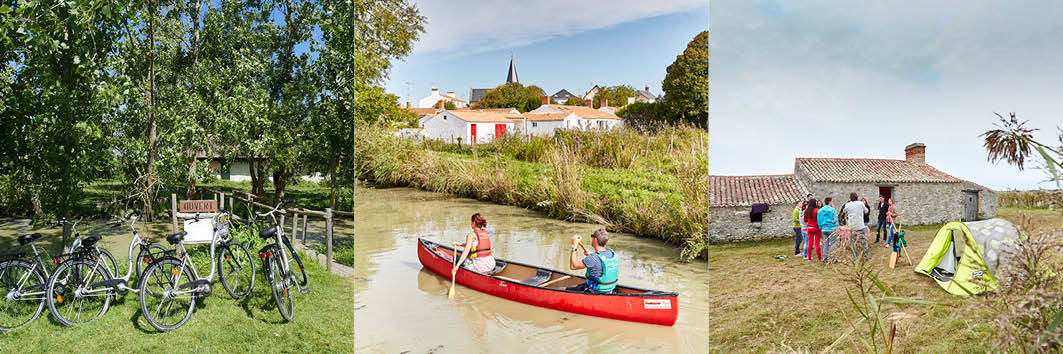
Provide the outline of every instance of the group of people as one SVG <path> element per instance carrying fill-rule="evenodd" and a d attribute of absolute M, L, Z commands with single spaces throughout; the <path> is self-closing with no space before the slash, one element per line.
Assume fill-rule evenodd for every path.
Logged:
<path fill-rule="evenodd" d="M 870 232 L 869 225 L 871 209 L 866 199 L 860 199 L 856 193 L 852 191 L 849 195 L 849 201 L 842 206 L 840 214 L 835 208 L 833 197 L 826 197 L 821 201 L 814 198 L 812 194 L 806 195 L 805 199 L 796 201 L 793 213 L 793 229 L 795 234 L 794 255 L 812 261 L 814 253 L 816 260 L 825 263 L 837 262 L 833 252 L 837 249 L 839 238 L 847 236 L 854 261 L 860 255 L 858 250 L 862 250 L 863 260 L 869 259 L 868 236 Z M 886 247 L 891 247 L 893 243 L 893 223 L 896 216 L 893 199 L 880 196 L 878 206 L 878 219 L 875 243 L 879 243 L 880 239 L 886 242 Z"/>
<path fill-rule="evenodd" d="M 570 252 L 570 270 L 586 269 L 585 277 L 586 281 L 576 286 L 566 288 L 566 290 L 593 293 L 610 293 L 615 291 L 619 276 L 619 257 L 613 250 L 605 248 L 609 238 L 608 232 L 604 229 L 597 229 L 591 236 L 591 245 L 594 252 L 584 250 L 582 259 L 579 255 L 581 237 L 575 236 L 571 237 L 572 245 Z M 491 252 L 491 239 L 486 229 L 487 222 L 480 212 L 472 215 L 471 220 L 472 232 L 466 235 L 465 243 L 454 242 L 453 247 L 463 247 L 459 260 L 456 264 L 460 264 L 467 270 L 483 274 L 490 274 L 496 266 L 496 262 Z M 458 271 L 456 266 L 452 271 L 452 276 Z"/>

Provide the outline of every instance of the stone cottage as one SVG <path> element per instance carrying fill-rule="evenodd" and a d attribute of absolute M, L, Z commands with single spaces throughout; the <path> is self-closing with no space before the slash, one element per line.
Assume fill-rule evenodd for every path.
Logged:
<path fill-rule="evenodd" d="M 719 227 L 709 227 L 715 240 L 740 240 L 792 236 L 792 223 L 777 222 L 778 217 L 792 218 L 793 202 L 810 192 L 819 200 L 830 197 L 837 201 L 836 208 L 848 199 L 849 192 L 855 192 L 862 198 L 866 198 L 872 207 L 871 225 L 876 224 L 876 204 L 878 196 L 893 197 L 898 210 L 904 211 L 903 224 L 930 224 L 958 220 L 975 220 L 995 217 L 997 212 L 997 193 L 989 188 L 950 175 L 927 164 L 925 160 L 925 144 L 915 143 L 905 147 L 905 160 L 857 158 L 796 158 L 793 175 L 771 176 L 713 176 L 710 180 L 710 217 L 716 217 L 709 222 Z M 771 210 L 763 215 L 759 225 L 750 218 L 751 204 L 771 203 Z M 783 181 L 787 178 L 792 178 L 793 190 Z M 772 180 L 769 184 L 756 179 Z M 788 200 L 775 200 L 775 196 Z"/>

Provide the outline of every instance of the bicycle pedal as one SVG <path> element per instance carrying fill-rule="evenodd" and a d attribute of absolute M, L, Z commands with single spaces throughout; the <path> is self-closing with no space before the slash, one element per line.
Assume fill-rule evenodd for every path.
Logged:
<path fill-rule="evenodd" d="M 309 294 L 310 290 L 308 286 L 307 288 L 300 288 L 299 291 L 302 294 Z"/>

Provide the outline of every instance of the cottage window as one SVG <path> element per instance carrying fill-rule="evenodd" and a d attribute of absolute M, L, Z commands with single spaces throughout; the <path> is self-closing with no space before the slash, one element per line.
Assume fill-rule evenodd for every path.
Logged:
<path fill-rule="evenodd" d="M 532 122 L 532 127 L 537 127 L 537 122 Z"/>

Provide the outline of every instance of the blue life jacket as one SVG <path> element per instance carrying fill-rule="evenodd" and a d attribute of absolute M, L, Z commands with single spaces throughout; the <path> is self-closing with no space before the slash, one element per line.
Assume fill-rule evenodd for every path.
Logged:
<path fill-rule="evenodd" d="M 614 290 L 617 284 L 619 266 L 618 255 L 610 249 L 614 256 L 608 259 L 600 253 L 594 253 L 599 259 L 603 267 L 602 275 L 599 277 L 591 275 L 591 269 L 588 268 L 586 272 L 587 283 L 590 289 L 600 292 L 609 292 Z"/>

